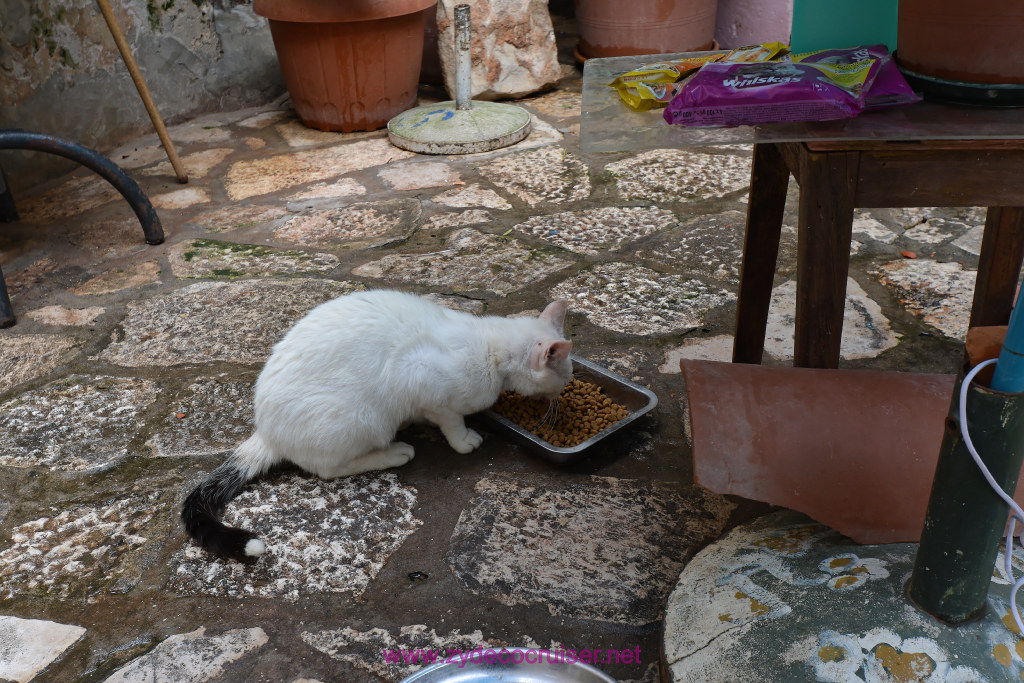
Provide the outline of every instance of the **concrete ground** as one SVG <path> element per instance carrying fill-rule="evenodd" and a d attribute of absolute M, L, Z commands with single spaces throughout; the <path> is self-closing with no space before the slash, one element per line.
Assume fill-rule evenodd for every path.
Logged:
<path fill-rule="evenodd" d="M 149 247 L 129 206 L 103 181 L 84 170 L 16 198 L 22 220 L 0 229 L 0 258 L 19 321 L 0 338 L 0 680 L 398 681 L 419 665 L 386 661 L 385 649 L 469 649 L 499 645 L 639 651 L 639 659 L 598 665 L 620 681 L 658 681 L 665 604 L 689 558 L 735 526 L 769 510 L 762 504 L 710 494 L 693 485 L 679 357 L 729 358 L 751 150 L 725 147 L 586 155 L 579 152 L 580 71 L 568 62 L 559 89 L 518 102 L 534 115 L 534 133 L 516 146 L 483 155 L 429 158 L 393 148 L 384 133 L 326 134 L 303 127 L 284 100 L 258 109 L 213 114 L 170 128 L 191 180 L 179 186 L 154 135 L 109 154 L 136 178 L 158 209 L 168 240 Z M 659 408 L 574 465 L 557 467 L 478 422 L 485 443 L 469 456 L 454 453 L 435 429 L 416 427 L 401 437 L 416 446 L 417 457 L 403 468 L 330 482 L 283 470 L 250 487 L 228 509 L 227 518 L 261 533 L 270 549 L 253 568 L 212 559 L 189 543 L 176 515 L 185 494 L 250 431 L 252 385 L 274 341 L 312 306 L 358 288 L 399 287 L 475 313 L 508 315 L 537 310 L 554 297 L 572 301 L 567 327 L 577 353 L 653 389 Z M 844 366 L 954 373 L 966 325 L 985 210 L 858 210 L 843 348 Z M 784 232 L 765 362 L 790 363 L 796 241 L 791 227 Z M 791 200 L 786 224 L 796 225 Z"/>

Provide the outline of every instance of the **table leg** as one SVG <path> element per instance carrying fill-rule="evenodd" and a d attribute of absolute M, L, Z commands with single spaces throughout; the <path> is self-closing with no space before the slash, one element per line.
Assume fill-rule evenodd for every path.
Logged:
<path fill-rule="evenodd" d="M 799 175 L 801 186 L 799 212 L 796 311 L 796 326 L 794 338 L 794 365 L 798 367 L 838 368 L 846 295 L 846 281 L 848 276 L 853 213 L 860 157 L 858 152 L 840 152 L 818 153 L 803 151 L 799 157 Z"/>
<path fill-rule="evenodd" d="M 759 364 L 762 358 L 771 294 L 779 247 L 782 223 L 790 172 L 776 144 L 756 144 L 754 148 L 738 301 L 732 362 Z"/>
<path fill-rule="evenodd" d="M 1014 302 L 1017 284 L 1024 257 L 1024 207 L 988 207 L 969 327 L 1007 325 Z"/>

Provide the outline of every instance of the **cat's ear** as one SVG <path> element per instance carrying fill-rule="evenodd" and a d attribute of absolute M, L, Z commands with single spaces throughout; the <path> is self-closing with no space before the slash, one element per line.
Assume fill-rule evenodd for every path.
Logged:
<path fill-rule="evenodd" d="M 536 343 L 531 359 L 531 365 L 533 370 L 538 371 L 567 359 L 570 353 L 572 346 L 572 342 L 559 340 L 557 341 L 540 341 Z"/>
<path fill-rule="evenodd" d="M 540 319 L 550 322 L 557 330 L 561 331 L 563 326 L 568 307 L 568 302 L 563 300 L 556 300 L 548 305 L 540 315 Z"/>

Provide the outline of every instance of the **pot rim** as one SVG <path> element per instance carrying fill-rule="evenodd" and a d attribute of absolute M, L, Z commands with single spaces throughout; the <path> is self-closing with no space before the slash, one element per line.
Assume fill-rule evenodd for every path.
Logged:
<path fill-rule="evenodd" d="M 327 23 L 369 21 L 406 15 L 426 10 L 436 4 L 437 0 L 254 0 L 253 9 L 255 13 L 270 20 L 305 23 Z"/>

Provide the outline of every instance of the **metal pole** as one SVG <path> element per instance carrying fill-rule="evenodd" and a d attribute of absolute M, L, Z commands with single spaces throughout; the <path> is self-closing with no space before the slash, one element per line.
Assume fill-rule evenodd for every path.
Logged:
<path fill-rule="evenodd" d="M 160 115 L 152 98 L 140 71 L 135 61 L 126 39 L 107 0 L 96 0 L 126 66 L 138 91 L 173 168 L 179 183 L 188 183 L 188 176 L 179 158 Z"/>
<path fill-rule="evenodd" d="M 455 92 L 457 110 L 468 110 L 472 108 L 472 82 L 470 40 L 470 6 L 466 4 L 459 4 L 454 9 L 456 48 L 456 57 Z"/>

